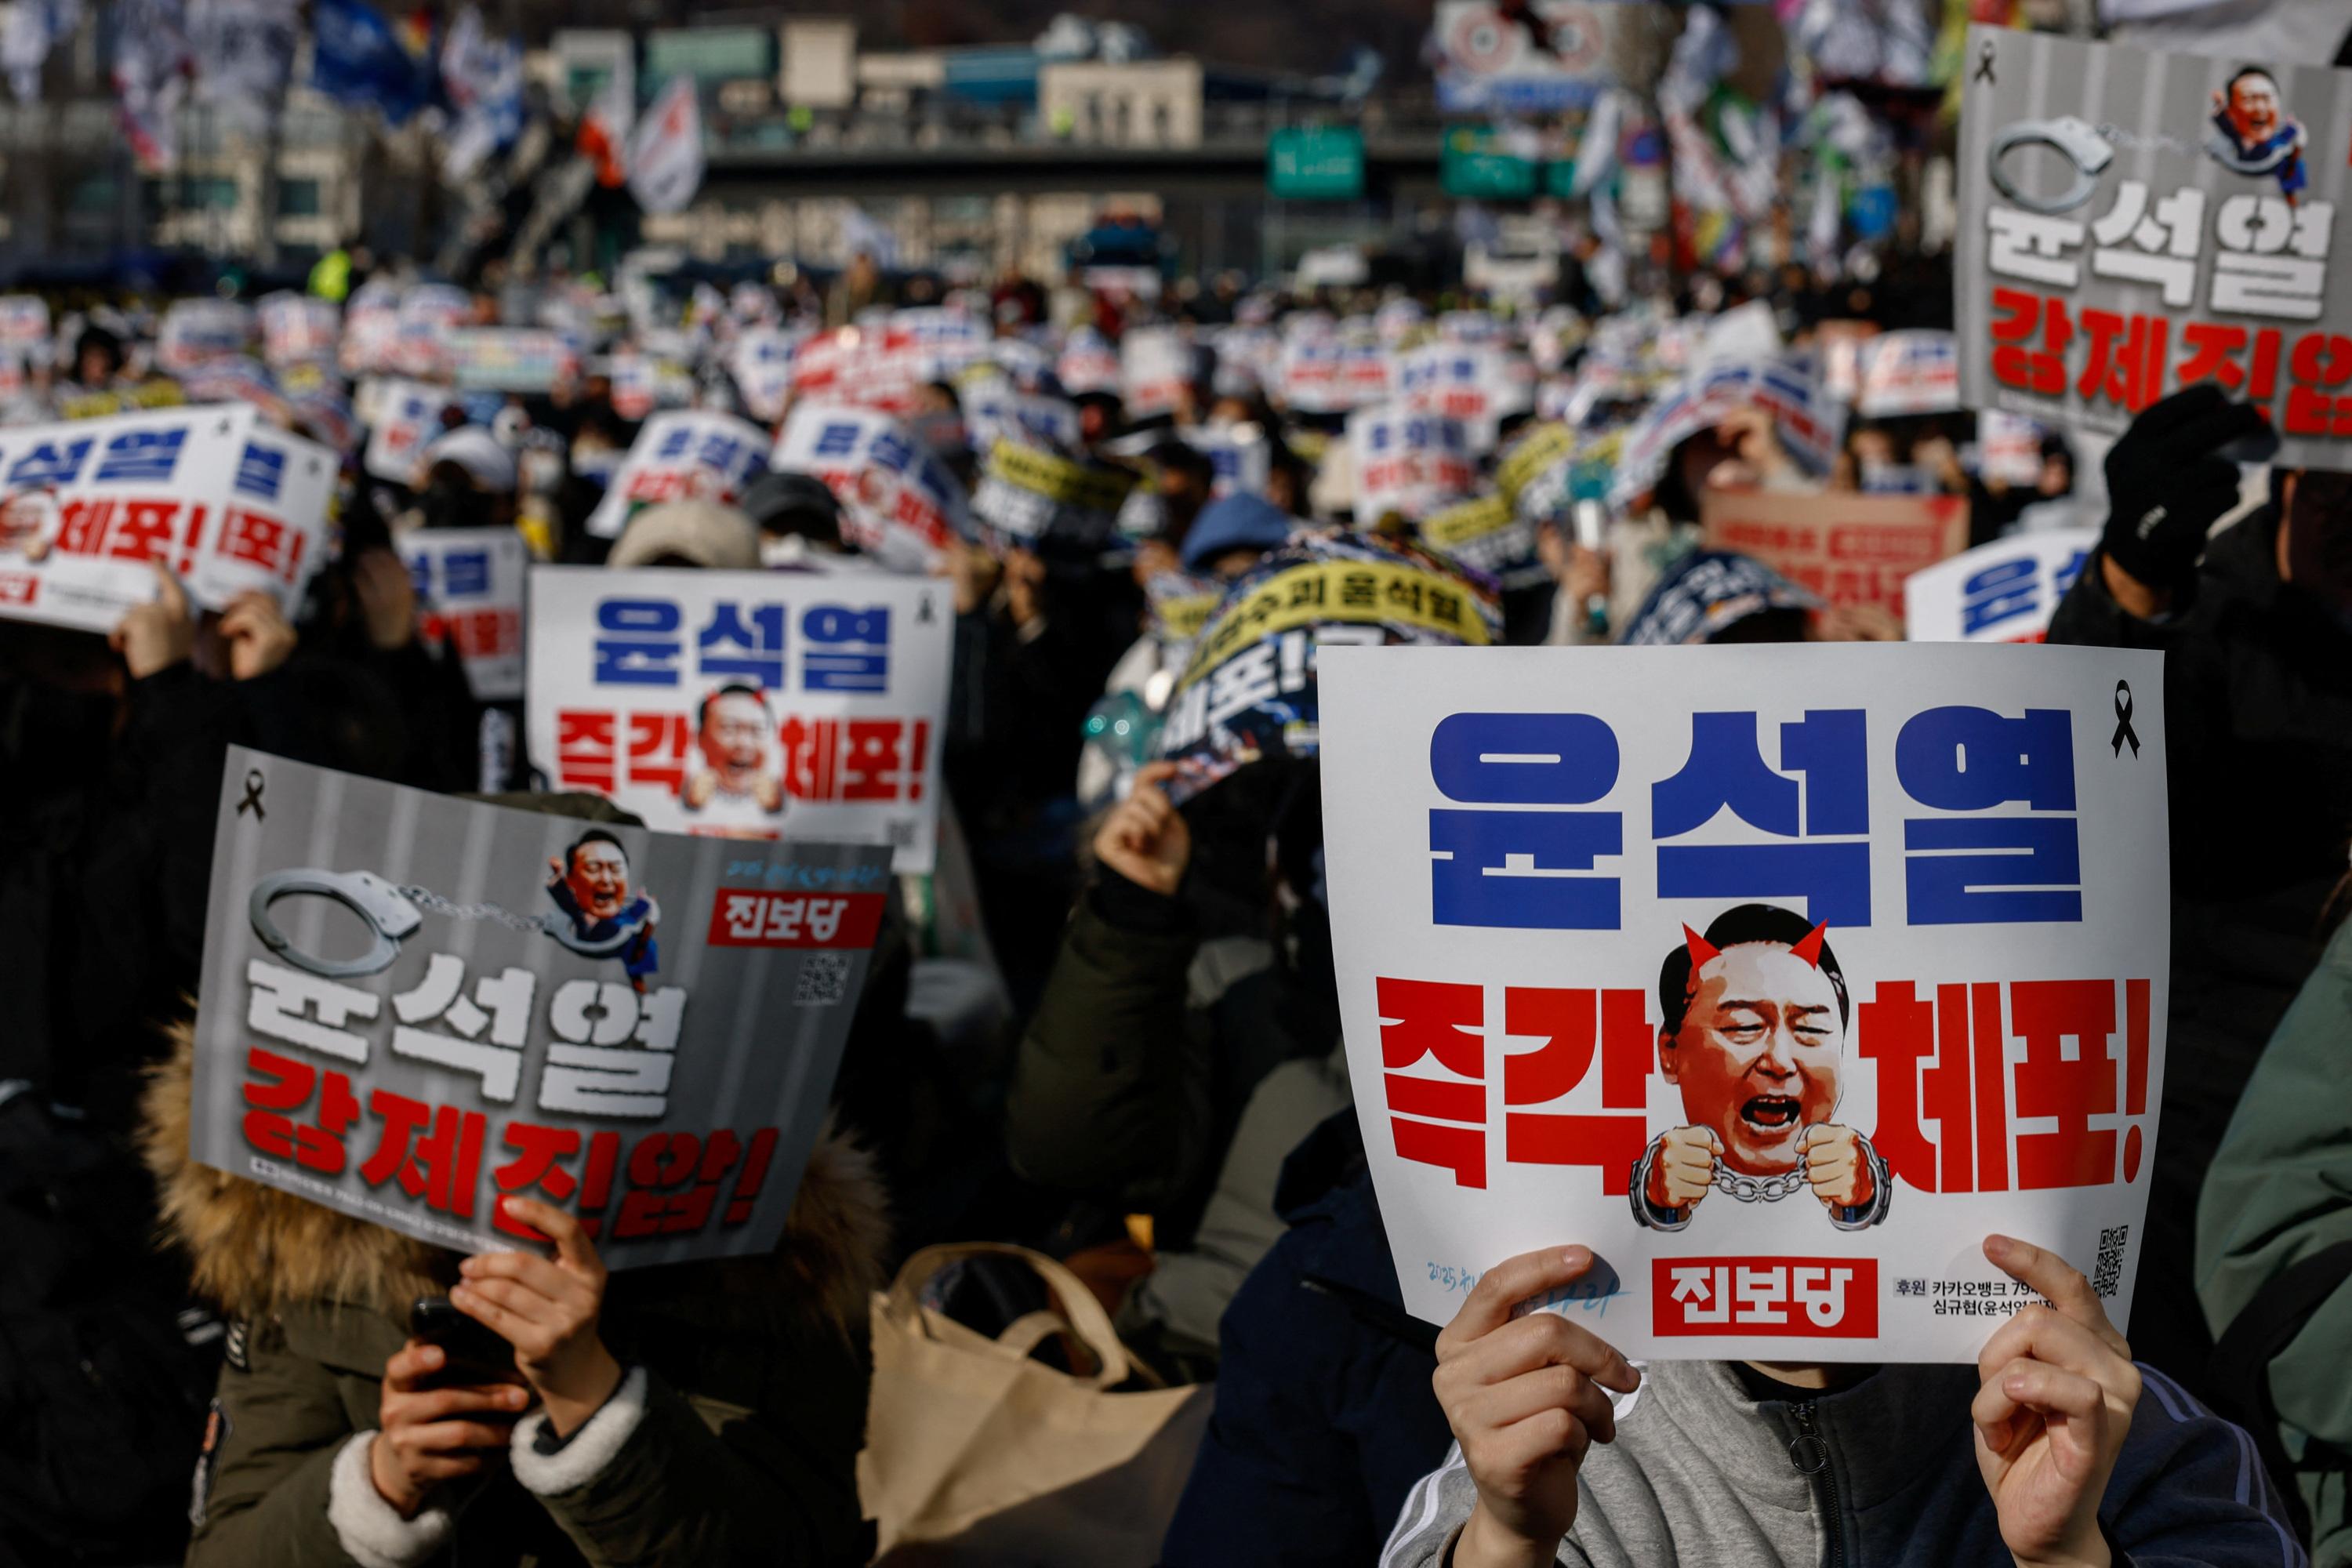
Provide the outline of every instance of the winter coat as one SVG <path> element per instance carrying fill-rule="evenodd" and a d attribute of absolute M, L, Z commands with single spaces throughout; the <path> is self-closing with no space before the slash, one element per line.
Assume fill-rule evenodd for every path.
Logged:
<path fill-rule="evenodd" d="M 1661 1563 L 1739 1564 L 1741 1568 L 1813 1568 L 1821 1563 L 1888 1568 L 1979 1568 L 2012 1562 L 1975 1458 L 1969 1407 L 1979 1383 L 1973 1365 L 1881 1365 L 1857 1385 L 1809 1398 L 1758 1397 L 1730 1363 L 1651 1363 L 1635 1394 L 1617 1397 L 1615 1440 L 1591 1447 L 1579 1475 L 1579 1514 L 1556 1559 L 1575 1568 L 1653 1568 Z M 2302 1568 L 2303 1557 L 2243 1431 L 2206 1410 L 2159 1372 L 2143 1368 L 2144 1388 L 2098 1510 L 2116 1568 Z M 1379 1562 L 1381 1568 L 1433 1568 L 1444 1562 L 1475 1502 L 1475 1487 L 1458 1449 L 1412 1489 Z"/>
<path fill-rule="evenodd" d="M 1435 1330 L 1407 1316 L 1370 1177 L 1354 1110 L 1332 1114 L 1285 1163 L 1276 1202 L 1290 1226 L 1248 1277 L 1222 1320 L 1215 1408 L 1161 1553 L 1163 1568 L 1348 1568 L 1373 1562 L 1411 1488 L 1444 1458 L 1451 1437 L 1433 1388 Z"/>
<path fill-rule="evenodd" d="M 2352 1242 L 2352 1079 L 2345 1072 L 2347 1039 L 2352 1037 L 2352 921 L 2341 926 L 2263 1053 L 2211 1166 L 2198 1214 L 2198 1284 L 2216 1336 L 2273 1290 L 2282 1272 L 2327 1248 Z M 2352 1286 L 2338 1271 L 2334 1288 L 2268 1367 L 2269 1392 L 2313 1526 L 2315 1562 L 2324 1566 L 2352 1563 L 2352 1509 L 2347 1509 L 2347 1482 L 2352 1443 Z"/>
<path fill-rule="evenodd" d="M 2352 831 L 2352 639 L 2314 598 L 2281 582 L 2276 566 L 2277 514 L 2265 506 L 2210 541 L 2192 597 L 2159 622 L 2128 616 L 2106 590 L 2099 556 L 2092 557 L 2053 617 L 2051 643 L 2160 650 L 2166 655 L 2162 702 L 2167 738 L 2172 880 L 2170 995 L 2161 1116 L 2163 1156 L 2155 1163 L 2131 1326 L 2135 1352 L 2210 1400 L 2227 1395 L 2202 1384 L 2211 1342 L 2195 1292 L 2195 1214 L 2209 1164 L 2262 1050 L 2317 957 L 2316 921 L 2328 889 L 2343 869 L 2347 831 Z M 2084 777 L 2085 809 L 2096 808 L 2097 780 Z M 2136 704 L 2152 705 L 2157 693 L 2136 692 Z M 2119 750 L 2115 766 L 2130 765 L 2131 752 Z"/>
<path fill-rule="evenodd" d="M 869 1548 L 854 1483 L 868 1376 L 862 1335 L 870 1293 L 882 1284 L 887 1226 L 881 1193 L 861 1152 L 836 1135 L 821 1140 L 773 1255 L 617 1273 L 609 1282 L 600 1333 L 626 1373 L 613 1397 L 551 1454 L 537 1443 L 541 1414 L 517 1423 L 508 1462 L 471 1487 L 445 1489 L 415 1520 L 404 1521 L 376 1494 L 368 1467 L 385 1361 L 403 1345 L 410 1302 L 448 1291 L 457 1255 L 187 1159 L 193 1033 L 184 1026 L 149 1092 L 143 1142 L 169 1236 L 190 1255 L 196 1287 L 232 1317 L 229 1343 L 193 1490 L 191 1568 L 325 1568 L 356 1562 L 373 1568 L 433 1565 L 863 1563 Z"/>

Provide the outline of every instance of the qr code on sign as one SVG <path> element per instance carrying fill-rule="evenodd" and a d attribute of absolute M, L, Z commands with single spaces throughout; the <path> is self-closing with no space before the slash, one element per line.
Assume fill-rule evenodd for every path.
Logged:
<path fill-rule="evenodd" d="M 2097 1257 L 2092 1281 L 2095 1293 L 2102 1298 L 2112 1297 L 2118 1289 L 2126 1249 L 2129 1226 L 2101 1229 Z"/>
<path fill-rule="evenodd" d="M 829 1006 L 837 1005 L 844 1000 L 848 989 L 849 957 L 844 953 L 819 951 L 807 953 L 796 979 L 793 999 L 794 1005 L 812 1006 Z"/>

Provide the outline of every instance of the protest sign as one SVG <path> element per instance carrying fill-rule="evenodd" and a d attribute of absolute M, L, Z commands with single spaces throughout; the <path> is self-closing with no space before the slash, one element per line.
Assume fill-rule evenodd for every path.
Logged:
<path fill-rule="evenodd" d="M 1347 435 L 1356 481 L 1355 514 L 1367 524 L 1394 510 L 1412 520 L 1469 495 L 1477 486 L 1477 468 L 1467 432 L 1458 421 L 1389 404 L 1357 409 L 1347 417 Z"/>
<path fill-rule="evenodd" d="M 1390 398 L 1392 388 L 1392 366 L 1390 353 L 1376 339 L 1296 336 L 1285 340 L 1279 363 L 1280 391 L 1289 409 L 1305 414 L 1341 413 Z"/>
<path fill-rule="evenodd" d="M 1959 158 L 1960 223 L 1956 258 L 1962 395 L 1972 406 L 2009 409 L 2062 427 L 2116 434 L 2155 400 L 2205 379 L 2262 408 L 2282 437 L 2283 465 L 2352 468 L 2352 287 L 2330 283 L 2329 263 L 2338 207 L 2352 189 L 2340 145 L 2352 104 L 2352 70 L 2177 55 L 1976 26 L 1969 34 Z"/>
<path fill-rule="evenodd" d="M 255 590 L 267 594 L 290 616 L 300 607 L 307 586 L 330 556 L 329 511 L 341 470 L 335 452 L 256 419 L 246 435 L 213 548 L 200 552 L 185 581 L 198 605 L 218 609 L 240 594 Z"/>
<path fill-rule="evenodd" d="M 964 420 L 971 449 L 984 453 L 1001 440 L 1055 450 L 1074 450 L 1080 443 L 1080 423 L 1076 407 L 1065 398 L 1020 392 L 1009 377 L 991 374 L 967 383 L 959 392 Z"/>
<path fill-rule="evenodd" d="M 447 335 L 446 349 L 453 383 L 459 389 L 544 394 L 578 373 L 578 356 L 559 333 L 543 330 L 500 327 L 476 327 L 453 330 Z"/>
<path fill-rule="evenodd" d="M 1393 374 L 1398 401 L 1407 407 L 1460 421 L 1481 452 L 1493 447 L 1499 421 L 1508 416 L 1528 411 L 1532 404 L 1532 381 L 1512 374 L 1512 361 L 1502 347 L 1493 342 L 1437 342 L 1424 344 L 1398 355 Z M 1527 362 L 1519 360 L 1518 369 L 1528 371 Z"/>
<path fill-rule="evenodd" d="M 1854 412 L 1864 418 L 1883 418 L 1953 411 L 1959 407 L 1958 342 L 1954 333 L 1920 329 L 1886 332 L 1864 342 L 1860 348 Z"/>
<path fill-rule="evenodd" d="M 252 310 L 233 300 L 192 298 L 173 300 L 166 310 L 157 332 L 156 364 L 170 374 L 181 374 L 215 358 L 242 353 L 254 328 Z"/>
<path fill-rule="evenodd" d="M 1032 548 L 1047 540 L 1074 546 L 1097 545 L 1113 533 L 1120 508 L 1136 481 L 1131 470 L 1097 466 L 1002 438 L 989 449 L 970 508 L 971 516 L 1014 544 Z"/>
<path fill-rule="evenodd" d="M 251 409 L 222 407 L 147 412 L 0 430 L 0 472 L 6 489 L 0 500 L 0 616 L 110 634 L 131 606 L 152 601 L 158 587 L 150 559 L 163 561 L 199 595 L 260 552 L 256 533 L 232 529 L 231 489 L 256 424 Z M 309 561 L 275 557 L 290 587 L 304 567 L 318 564 L 314 549 Z"/>
<path fill-rule="evenodd" d="M 1500 611 L 1494 595 L 1418 547 L 1370 535 L 1299 532 L 1233 583 L 1192 641 L 1158 740 L 1161 755 L 1178 763 L 1169 792 L 1179 801 L 1261 758 L 1313 755 L 1318 746 L 1318 663 L 1323 648 L 1339 644 L 1488 645 L 1501 639 Z"/>
<path fill-rule="evenodd" d="M 751 327 L 738 335 L 727 353 L 727 366 L 748 413 L 761 423 L 771 423 L 782 418 L 792 390 L 792 362 L 796 342 L 794 335 L 776 327 Z"/>
<path fill-rule="evenodd" d="M 399 301 L 392 352 L 393 368 L 411 376 L 439 376 L 448 370 L 448 338 L 472 313 L 472 300 L 465 290 L 448 284 L 416 284 L 406 289 Z"/>
<path fill-rule="evenodd" d="M 756 838 L 793 837 L 891 845 L 897 870 L 928 872 L 932 861 L 954 605 L 946 583 L 874 573 L 841 574 L 536 567 L 530 574 L 527 721 L 530 758 L 562 788 L 603 792 L 659 830 Z"/>
<path fill-rule="evenodd" d="M 1516 7 L 1488 0 L 1437 0 L 1432 38 L 1435 56 L 1440 109 L 1449 113 L 1549 112 L 1588 105 L 1614 79 L 1611 69 L 1611 37 L 1622 27 L 1619 5 L 1568 0 L 1539 0 Z"/>
<path fill-rule="evenodd" d="M 1444 1324 L 1484 1271 L 1514 1254 L 1576 1242 L 1592 1250 L 1592 1272 L 1549 1300 L 1633 1358 L 1967 1362 L 2031 1295 L 1982 1258 L 1981 1239 L 1996 1230 L 2051 1248 L 2086 1275 L 2119 1330 L 2128 1323 L 2166 1067 L 2168 872 L 2161 656 L 2140 650 L 1896 646 L 1323 651 L 1322 802 L 1340 1015 L 1370 1167 L 1408 1311 Z"/>
<path fill-rule="evenodd" d="M 420 636 L 430 645 L 454 647 L 463 664 L 476 699 L 488 702 L 513 700 L 524 695 L 523 614 L 529 552 L 522 536 L 510 527 L 415 529 L 399 537 L 398 551 L 410 574 L 418 597 Z"/>
<path fill-rule="evenodd" d="M 1193 375 L 1192 353 L 1180 328 L 1172 326 L 1133 327 L 1125 333 L 1120 343 L 1120 392 L 1126 415 L 1131 421 L 1176 413 L 1182 404 Z"/>
<path fill-rule="evenodd" d="M 292 364 L 331 363 L 337 358 L 342 331 L 341 313 L 333 302 L 318 297 L 281 290 L 263 298 L 255 308 L 265 361 L 273 367 Z"/>
<path fill-rule="evenodd" d="M 1988 543 L 1913 574 L 1905 584 L 1906 635 L 1915 642 L 2040 642 L 2053 616 L 2100 541 L 2096 529 L 2053 529 L 2024 532 Z"/>
<path fill-rule="evenodd" d="M 39 363 L 47 363 L 50 347 L 51 318 L 46 300 L 37 295 L 0 295 L 0 345 L 17 350 Z"/>
<path fill-rule="evenodd" d="M 1097 393 L 1120 393 L 1123 369 L 1119 350 L 1103 333 L 1092 327 L 1079 327 L 1068 334 L 1055 364 L 1055 376 L 1065 392 L 1073 398 Z"/>
<path fill-rule="evenodd" d="M 1536 524 L 1516 510 L 1507 497 L 1496 491 L 1432 512 L 1421 520 L 1417 532 L 1423 546 L 1459 566 L 1494 577 L 1513 587 L 1538 583 L 1547 574 L 1536 558 Z"/>
<path fill-rule="evenodd" d="M 400 290 L 388 283 L 371 281 L 355 291 L 345 305 L 338 358 L 341 368 L 349 375 L 394 373 L 399 329 Z"/>
<path fill-rule="evenodd" d="M 897 571 L 928 572 L 969 527 L 965 496 L 954 475 L 888 414 L 846 406 L 803 404 L 795 407 L 769 461 L 773 469 L 810 474 L 823 480 L 842 503 L 844 540 Z"/>
<path fill-rule="evenodd" d="M 1188 444 L 1209 458 L 1213 475 L 1211 493 L 1213 500 L 1235 493 L 1264 494 L 1272 470 L 1272 449 L 1263 428 L 1252 422 L 1223 421 L 1183 427 L 1178 434 Z"/>
<path fill-rule="evenodd" d="M 426 383 L 404 380 L 376 383 L 363 388 L 363 396 L 371 405 L 362 416 L 371 429 L 362 466 L 369 476 L 391 483 L 411 486 L 416 482 L 416 463 L 425 446 L 443 432 L 443 415 L 452 402 L 444 389 Z"/>
<path fill-rule="evenodd" d="M 1874 605 L 1898 616 L 1903 611 L 1903 583 L 1911 573 L 1949 558 L 1966 546 L 1969 519 L 1966 497 L 1843 492 L 1709 491 L 1701 499 L 1701 513 L 1706 546 L 1755 557 L 1834 607 Z"/>
<path fill-rule="evenodd" d="M 887 895 L 888 870 L 880 850 L 811 841 L 745 847 L 463 801 L 232 747 L 220 801 L 195 1037 L 190 1152 L 197 1162 L 439 1246 L 480 1252 L 539 1238 L 499 1208 L 502 1195 L 535 1197 L 576 1214 L 609 1269 L 767 1252 L 776 1245 L 818 1130 Z M 368 933 L 362 953 L 347 956 L 353 916 Z"/>
<path fill-rule="evenodd" d="M 1772 416 L 1777 437 L 1792 457 L 1815 475 L 1826 474 L 1839 451 L 1844 426 L 1844 409 L 1801 360 L 1781 360 L 1716 363 L 1694 374 L 1651 405 L 1626 433 L 1609 497 L 1615 505 L 1626 506 L 1658 481 L 1675 447 L 1690 436 L 1718 426 L 1728 414 L 1742 407 L 1759 407 Z"/>
<path fill-rule="evenodd" d="M 2046 432 L 2033 420 L 1998 409 L 1985 409 L 1979 414 L 1976 449 L 1976 472 L 1986 483 L 2032 487 L 2041 479 L 2043 468 L 2042 448 Z"/>
<path fill-rule="evenodd" d="M 677 500 L 700 499 L 732 505 L 747 485 L 764 469 L 771 443 L 766 432 L 742 419 L 709 409 L 664 412 L 646 420 L 588 520 L 587 531 L 599 538 L 617 538 L 634 513 L 646 506 Z"/>

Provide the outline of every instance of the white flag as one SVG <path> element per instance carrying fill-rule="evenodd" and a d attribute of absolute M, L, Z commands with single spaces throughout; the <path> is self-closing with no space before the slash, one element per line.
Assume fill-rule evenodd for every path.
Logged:
<path fill-rule="evenodd" d="M 694 198 L 706 172 L 703 139 L 694 79 L 685 75 L 672 78 L 630 137 L 626 160 L 629 189 L 643 209 L 652 214 L 670 214 L 682 210 Z"/>

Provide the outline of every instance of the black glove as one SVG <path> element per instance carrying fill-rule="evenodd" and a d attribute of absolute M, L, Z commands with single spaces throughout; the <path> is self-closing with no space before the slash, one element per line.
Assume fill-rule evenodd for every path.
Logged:
<path fill-rule="evenodd" d="M 2239 466 L 2216 453 L 2234 441 L 2272 435 L 2265 417 L 2252 405 L 2231 401 L 2217 384 L 2200 381 L 2143 410 L 2110 450 L 2104 464 L 2112 508 L 2103 533 L 2103 550 L 2124 573 L 2151 588 L 2179 593 L 2190 587 L 2211 525 L 2239 503 L 2241 481 Z"/>

